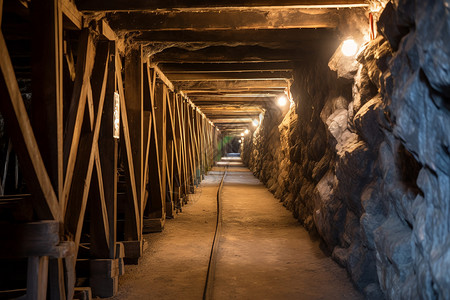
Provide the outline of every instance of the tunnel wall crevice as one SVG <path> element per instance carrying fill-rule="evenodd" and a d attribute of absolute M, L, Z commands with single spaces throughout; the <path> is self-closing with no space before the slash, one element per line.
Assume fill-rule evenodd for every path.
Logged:
<path fill-rule="evenodd" d="M 287 112 L 277 108 L 267 109 L 261 125 L 244 144 L 243 159 L 253 172 L 308 230 L 319 234 L 326 249 L 339 264 L 346 268 L 354 284 L 370 299 L 447 299 L 450 294 L 450 170 L 450 135 L 449 88 L 450 52 L 446 46 L 450 37 L 449 7 L 442 1 L 412 2 L 408 1 L 387 2 L 379 17 L 378 27 L 380 32 L 377 38 L 366 44 L 355 62 L 339 55 L 339 49 L 332 58 L 320 55 L 306 63 L 296 65 L 292 87 L 293 103 Z"/>

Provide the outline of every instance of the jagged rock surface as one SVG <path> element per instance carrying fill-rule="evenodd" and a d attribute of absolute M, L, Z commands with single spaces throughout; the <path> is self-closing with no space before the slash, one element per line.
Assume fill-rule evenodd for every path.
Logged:
<path fill-rule="evenodd" d="M 318 232 L 333 258 L 347 269 L 355 285 L 362 290 L 368 299 L 448 299 L 450 292 L 450 103 L 448 95 L 450 88 L 450 49 L 447 45 L 450 38 L 450 15 L 448 1 L 441 0 L 417 2 L 400 0 L 388 4 L 381 14 L 379 23 L 380 35 L 366 46 L 357 59 L 357 68 L 340 69 L 339 57 L 334 56 L 330 66 L 338 72 L 329 71 L 325 57 L 318 57 L 316 61 L 297 66 L 292 91 L 295 103 L 285 115 L 277 109 L 267 111 L 263 122 L 244 147 L 244 160 L 255 173 L 307 229 Z"/>

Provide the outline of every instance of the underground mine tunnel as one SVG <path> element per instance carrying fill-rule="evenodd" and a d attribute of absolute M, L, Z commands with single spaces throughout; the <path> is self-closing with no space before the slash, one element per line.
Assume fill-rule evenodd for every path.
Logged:
<path fill-rule="evenodd" d="M 450 299 L 450 4 L 448 0 L 196 0 L 0 0 L 0 299 L 202 299 Z"/>

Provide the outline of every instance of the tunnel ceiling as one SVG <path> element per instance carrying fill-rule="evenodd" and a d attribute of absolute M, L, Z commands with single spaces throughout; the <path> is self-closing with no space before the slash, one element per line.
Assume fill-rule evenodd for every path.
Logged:
<path fill-rule="evenodd" d="M 336 50 L 339 33 L 337 29 L 350 14 L 362 14 L 366 8 L 366 1 L 360 0 L 323 1 L 293 0 L 203 0 L 199 1 L 173 0 L 76 0 L 78 9 L 97 18 L 104 18 L 117 33 L 133 43 L 143 45 L 145 55 L 152 55 L 151 61 L 161 69 L 177 90 L 181 91 L 191 99 L 211 121 L 223 131 L 239 133 L 250 125 L 267 106 L 275 105 L 277 97 L 284 94 L 292 81 L 294 66 L 321 51 L 331 51 Z"/>

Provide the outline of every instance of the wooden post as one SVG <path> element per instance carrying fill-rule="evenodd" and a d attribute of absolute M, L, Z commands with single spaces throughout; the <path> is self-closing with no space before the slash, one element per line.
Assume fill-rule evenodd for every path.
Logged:
<path fill-rule="evenodd" d="M 125 57 L 125 89 L 126 105 L 128 120 L 128 128 L 130 136 L 131 146 L 133 158 L 137 201 L 139 209 L 139 216 L 141 215 L 140 211 L 143 200 L 143 120 L 143 73 L 142 48 L 140 45 L 138 48 L 129 50 Z M 140 239 L 142 229 L 140 219 L 139 222 L 139 233 L 131 232 L 136 230 L 135 225 L 129 222 L 125 222 L 125 239 L 135 238 Z M 134 210 L 125 210 L 133 214 Z M 125 218 L 130 220 L 130 217 Z"/>

